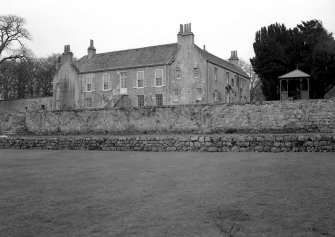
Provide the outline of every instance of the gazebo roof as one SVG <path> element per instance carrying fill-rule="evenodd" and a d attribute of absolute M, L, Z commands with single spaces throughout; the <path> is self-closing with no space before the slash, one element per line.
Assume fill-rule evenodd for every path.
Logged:
<path fill-rule="evenodd" d="M 310 76 L 310 75 L 298 69 L 296 69 L 279 77 L 277 78 L 282 79 L 297 78 L 309 78 Z"/>

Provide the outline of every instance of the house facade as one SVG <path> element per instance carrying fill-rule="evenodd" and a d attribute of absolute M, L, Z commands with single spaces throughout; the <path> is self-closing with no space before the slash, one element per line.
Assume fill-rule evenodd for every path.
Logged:
<path fill-rule="evenodd" d="M 249 78 L 238 65 L 237 51 L 233 51 L 228 62 L 197 46 L 194 42 L 194 35 L 191 30 L 191 24 L 180 25 L 176 43 L 97 54 L 92 39 L 90 43 L 87 54 L 75 62 L 70 48 L 67 44 L 57 66 L 57 71 L 53 81 L 53 109 L 109 108 L 114 107 L 143 106 L 155 106 L 202 103 L 213 103 L 250 102 L 250 82 Z"/>

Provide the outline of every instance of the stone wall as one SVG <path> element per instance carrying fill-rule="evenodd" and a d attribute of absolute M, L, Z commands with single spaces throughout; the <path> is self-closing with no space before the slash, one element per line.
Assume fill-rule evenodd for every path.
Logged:
<path fill-rule="evenodd" d="M 78 110 L 66 111 L 29 111 L 25 113 L 0 114 L 0 129 L 5 130 L 13 130 L 16 126 L 10 121 L 15 121 L 16 116 L 20 118 L 24 117 L 26 131 L 31 134 L 90 134 L 94 133 L 111 134 L 167 133 L 298 133 L 305 132 L 330 133 L 335 132 L 335 101 L 331 100 L 309 100 L 305 101 L 266 102 L 262 104 L 227 104 L 193 105 L 154 107 L 107 109 Z"/>
<path fill-rule="evenodd" d="M 310 100 L 304 101 L 266 102 L 262 104 L 229 104 L 195 105 L 155 107 L 106 109 L 67 111 L 62 111 L 26 112 L 26 119 L 27 131 L 36 134 L 44 134 L 63 133 L 70 134 L 101 133 L 123 134 L 138 133 L 159 133 L 163 132 L 176 133 L 259 133 L 316 132 L 329 133 L 335 131 L 335 101 L 329 100 Z"/>
<path fill-rule="evenodd" d="M 65 136 L 61 137 L 24 137 L 0 138 L 0 149 L 46 149 L 95 150 L 128 151 L 195 151 L 218 152 L 226 151 L 239 152 L 253 151 L 258 152 L 317 152 L 322 151 L 331 152 L 335 152 L 335 135 L 327 134 L 291 134 L 287 135 L 279 134 L 271 135 L 267 134 L 257 135 L 246 135 L 227 134 L 223 135 L 213 135 L 209 136 L 195 135 L 188 135 L 156 136 L 152 135 L 132 136 L 117 136 L 75 137 L 69 137 Z"/>
<path fill-rule="evenodd" d="M 9 113 L 0 113 L 0 135 L 3 134 L 22 134 L 26 133 L 26 114 L 24 113 L 13 113 L 7 112 Z"/>
<path fill-rule="evenodd" d="M 11 112 L 26 112 L 26 110 L 31 111 L 35 111 L 42 110 L 42 105 L 44 105 L 44 110 L 51 110 L 52 108 L 52 97 L 39 97 L 41 98 L 21 99 L 5 101 L 0 101 L 0 113 Z"/>

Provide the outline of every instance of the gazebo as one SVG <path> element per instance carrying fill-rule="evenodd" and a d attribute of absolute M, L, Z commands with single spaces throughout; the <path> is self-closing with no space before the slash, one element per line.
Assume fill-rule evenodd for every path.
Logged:
<path fill-rule="evenodd" d="M 301 71 L 301 70 L 297 69 L 290 72 L 279 77 L 278 78 L 280 81 L 280 100 L 297 99 L 309 99 L 309 81 L 310 75 Z"/>

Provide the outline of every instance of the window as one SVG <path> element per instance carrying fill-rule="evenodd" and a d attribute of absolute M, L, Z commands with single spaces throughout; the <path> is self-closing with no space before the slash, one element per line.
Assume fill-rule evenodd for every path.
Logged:
<path fill-rule="evenodd" d="M 218 98 L 217 99 L 218 95 L 218 91 L 216 89 L 213 94 L 214 102 L 217 102 Z"/>
<path fill-rule="evenodd" d="M 106 91 L 107 90 L 111 90 L 111 84 L 110 75 L 108 74 L 103 74 L 103 82 L 102 89 Z"/>
<path fill-rule="evenodd" d="M 41 105 L 41 109 L 44 110 L 45 110 L 45 105 Z"/>
<path fill-rule="evenodd" d="M 229 84 L 229 72 L 226 72 L 226 84 Z"/>
<path fill-rule="evenodd" d="M 231 81 L 232 86 L 234 86 L 234 78 L 232 78 Z"/>
<path fill-rule="evenodd" d="M 217 69 L 218 68 L 214 67 L 214 79 L 216 82 L 217 78 Z"/>
<path fill-rule="evenodd" d="M 173 100 L 175 101 L 179 101 L 179 97 L 180 93 L 178 92 L 180 92 L 178 88 L 174 88 L 173 91 Z"/>
<path fill-rule="evenodd" d="M 196 88 L 197 94 L 197 100 L 202 100 L 203 98 L 203 89 L 201 88 Z"/>
<path fill-rule="evenodd" d="M 56 100 L 59 100 L 60 98 L 60 87 L 58 86 L 56 90 Z"/>
<path fill-rule="evenodd" d="M 198 68 L 194 68 L 194 77 L 197 78 L 199 77 L 199 69 Z"/>
<path fill-rule="evenodd" d="M 156 86 L 163 86 L 163 69 L 156 69 L 155 72 L 155 80 Z"/>
<path fill-rule="evenodd" d="M 137 71 L 137 87 L 139 88 L 143 88 L 144 86 L 144 71 Z"/>
<path fill-rule="evenodd" d="M 93 75 L 87 75 L 86 78 L 86 92 L 89 92 L 93 91 L 92 81 L 93 77 Z"/>
<path fill-rule="evenodd" d="M 156 105 L 159 106 L 163 106 L 163 94 L 156 94 Z"/>
<path fill-rule="evenodd" d="M 120 72 L 120 88 L 127 88 L 126 85 L 126 80 L 127 76 L 126 72 Z"/>
<path fill-rule="evenodd" d="M 144 105 L 144 95 L 137 95 L 138 106 L 141 107 L 145 106 Z"/>
<path fill-rule="evenodd" d="M 88 107 L 92 107 L 92 98 L 86 98 L 86 106 Z"/>
<path fill-rule="evenodd" d="M 181 75 L 182 77 L 181 72 L 181 71 L 179 67 L 177 67 L 176 70 L 176 79 L 181 79 Z"/>

